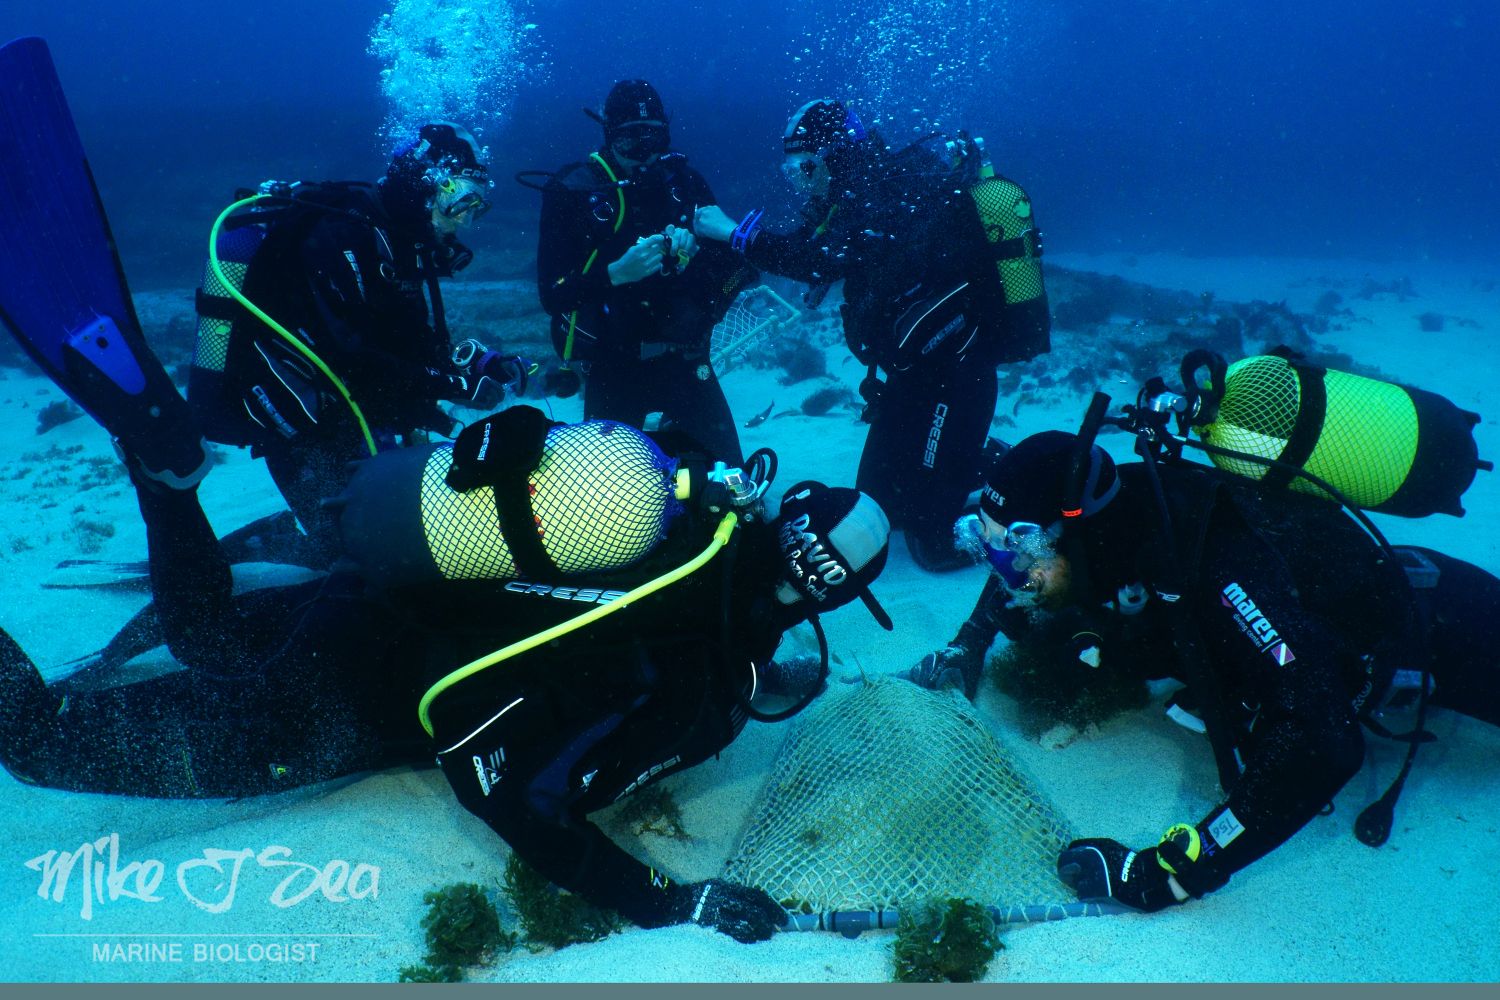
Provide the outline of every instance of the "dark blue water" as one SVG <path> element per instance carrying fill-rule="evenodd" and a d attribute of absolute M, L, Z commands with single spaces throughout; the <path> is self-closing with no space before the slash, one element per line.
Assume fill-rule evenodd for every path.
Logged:
<path fill-rule="evenodd" d="M 518 86 L 487 132 L 498 177 L 581 157 L 597 142 L 597 130 L 582 114 L 618 77 L 643 76 L 657 83 L 671 108 L 676 141 L 704 171 L 731 211 L 787 201 L 776 171 L 779 135 L 789 109 L 819 93 L 849 98 L 895 142 L 932 127 L 966 127 L 987 137 L 1001 169 L 1031 189 L 1052 250 L 1481 259 L 1500 250 L 1500 86 L 1493 53 L 1500 41 L 1500 5 L 1473 0 L 1443 2 L 1170 0 L 1030 2 L 824 0 L 740 5 L 579 0 L 536 0 L 524 18 L 547 67 Z M 194 283 L 208 224 L 236 187 L 268 177 L 374 177 L 382 166 L 381 122 L 389 110 L 367 42 L 386 0 L 345 0 L 328 4 L 266 0 L 224 8 L 173 0 L 43 2 L 8 0 L 0 7 L 0 37 L 37 33 L 49 39 L 137 287 Z M 501 180 L 494 219 L 508 220 L 475 242 L 529 242 L 535 195 Z"/>

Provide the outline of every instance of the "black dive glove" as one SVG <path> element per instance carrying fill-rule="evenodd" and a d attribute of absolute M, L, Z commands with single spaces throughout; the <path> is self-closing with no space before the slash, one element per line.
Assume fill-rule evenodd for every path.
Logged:
<path fill-rule="evenodd" d="M 579 374 L 574 368 L 558 366 L 545 371 L 542 378 L 542 391 L 544 395 L 562 398 L 568 398 L 578 393 L 583 385 Z"/>
<path fill-rule="evenodd" d="M 456 374 L 446 374 L 428 367 L 426 375 L 431 398 L 463 403 L 478 408 L 490 399 L 503 398 L 503 389 L 484 376 L 478 378 Z"/>
<path fill-rule="evenodd" d="M 773 899 L 761 889 L 717 879 L 677 886 L 674 892 L 679 896 L 675 912 L 681 921 L 689 921 L 725 934 L 742 943 L 750 943 L 767 940 L 787 922 L 787 912 Z"/>
<path fill-rule="evenodd" d="M 983 666 L 983 655 L 959 643 L 952 643 L 943 650 L 928 654 L 915 666 L 899 675 L 919 686 L 934 690 L 953 688 L 961 689 L 969 700 L 974 700 Z"/>
<path fill-rule="evenodd" d="M 1058 856 L 1058 875 L 1083 901 L 1111 899 L 1145 912 L 1155 912 L 1222 887 L 1229 880 L 1207 864 L 1198 863 L 1198 835 L 1191 827 L 1177 826 L 1168 831 L 1158 846 L 1136 852 L 1109 838 L 1092 838 L 1072 841 Z M 1175 891 L 1170 880 L 1175 879 L 1181 894 Z"/>

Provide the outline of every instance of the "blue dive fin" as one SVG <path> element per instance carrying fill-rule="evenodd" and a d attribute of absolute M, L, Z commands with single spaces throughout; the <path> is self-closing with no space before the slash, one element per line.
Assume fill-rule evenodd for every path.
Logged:
<path fill-rule="evenodd" d="M 178 487 L 194 484 L 208 470 L 203 444 L 186 404 L 144 339 L 94 180 L 46 44 L 40 38 L 21 38 L 0 47 L 0 321 L 51 379 L 116 438 L 140 472 Z"/>

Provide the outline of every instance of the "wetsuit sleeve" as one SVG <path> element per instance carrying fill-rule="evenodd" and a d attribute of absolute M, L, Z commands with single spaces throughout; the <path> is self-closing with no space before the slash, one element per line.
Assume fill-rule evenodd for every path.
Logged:
<path fill-rule="evenodd" d="M 538 291 L 543 310 L 552 315 L 566 314 L 584 307 L 603 303 L 612 289 L 607 268 L 611 260 L 603 258 L 607 253 L 595 243 L 595 234 L 603 224 L 592 217 L 586 194 L 553 182 L 544 191 L 538 243 Z"/>
<path fill-rule="evenodd" d="M 1301 607 L 1287 563 L 1231 509 L 1221 505 L 1209 528 L 1193 611 L 1201 629 L 1209 668 L 1221 679 L 1224 698 L 1259 706 L 1249 736 L 1241 741 L 1243 770 L 1226 803 L 1212 810 L 1198 825 L 1210 868 L 1224 879 L 1282 844 L 1325 807 L 1363 763 L 1363 741 L 1344 681 L 1350 659 L 1358 655 L 1329 622 Z"/>
<path fill-rule="evenodd" d="M 844 277 L 841 255 L 846 252 L 837 228 L 810 217 L 800 227 L 788 233 L 778 233 L 767 230 L 759 231 L 745 251 L 746 260 L 759 269 L 810 284 L 818 284 L 836 281 Z"/>
<path fill-rule="evenodd" d="M 998 580 L 990 573 L 970 616 L 960 627 L 950 645 L 962 647 L 981 654 L 992 645 L 997 636 L 1003 633 L 1010 638 L 1016 638 L 1026 627 L 1025 616 L 1005 606 L 1005 598 Z"/>

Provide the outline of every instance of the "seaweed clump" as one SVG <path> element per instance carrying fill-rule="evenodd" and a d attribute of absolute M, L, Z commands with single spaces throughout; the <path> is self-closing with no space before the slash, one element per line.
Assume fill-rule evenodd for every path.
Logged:
<path fill-rule="evenodd" d="M 989 671 L 1000 691 L 1016 700 L 1023 711 L 1022 729 L 1032 739 L 1061 722 L 1081 731 L 1105 722 L 1126 711 L 1144 708 L 1150 701 L 1150 691 L 1144 680 L 1116 666 L 1107 655 L 1099 667 L 1091 667 L 1061 651 L 1057 645 L 1039 638 L 1011 641 L 990 660 Z"/>
<path fill-rule="evenodd" d="M 399 973 L 399 982 L 462 982 L 464 967 L 484 964 L 500 951 L 509 951 L 516 944 L 516 935 L 502 931 L 496 909 L 480 886 L 473 883 L 455 883 L 423 894 L 429 910 L 420 923 L 426 933 L 428 949 L 423 965 L 403 967 Z"/>
<path fill-rule="evenodd" d="M 930 904 L 909 915 L 906 908 L 902 912 L 894 945 L 895 982 L 975 982 L 983 977 L 994 957 L 1003 946 L 992 918 L 984 906 L 967 899 L 951 898 L 941 905 Z"/>
<path fill-rule="evenodd" d="M 623 926 L 623 919 L 614 912 L 591 904 L 582 898 L 558 889 L 513 853 L 504 872 L 504 892 L 522 924 L 528 949 L 539 950 L 543 947 L 561 948 L 574 943 L 588 943 L 602 939 Z"/>
<path fill-rule="evenodd" d="M 691 836 L 686 832 L 680 807 L 669 789 L 657 783 L 640 789 L 631 795 L 618 817 L 628 824 L 637 835 L 651 834 L 677 840 L 691 840 Z"/>

